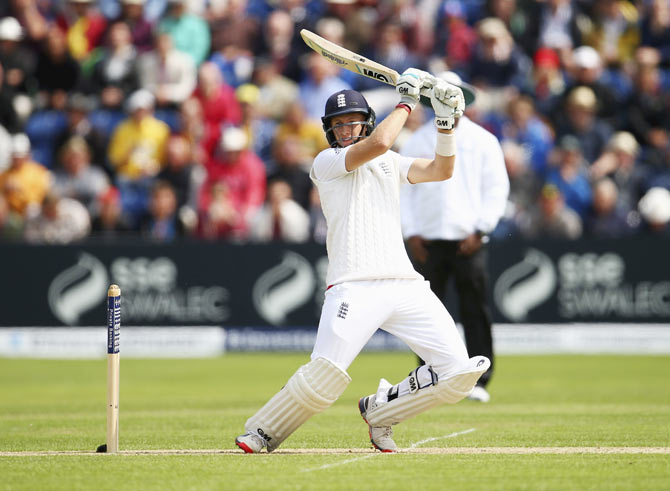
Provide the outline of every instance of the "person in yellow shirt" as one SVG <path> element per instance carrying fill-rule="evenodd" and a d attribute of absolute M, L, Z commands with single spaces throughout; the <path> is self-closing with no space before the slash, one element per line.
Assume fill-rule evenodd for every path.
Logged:
<path fill-rule="evenodd" d="M 304 158 L 311 161 L 316 155 L 329 146 L 324 135 L 321 125 L 308 118 L 302 105 L 297 103 L 290 106 L 284 117 L 276 129 L 275 137 L 275 141 L 281 140 L 286 137 L 297 136 L 300 140 Z"/>
<path fill-rule="evenodd" d="M 108 149 L 108 156 L 119 177 L 134 180 L 156 176 L 164 164 L 167 144 L 170 134 L 169 126 L 155 117 L 153 113 L 155 99 L 151 93 L 142 89 L 132 93 L 127 102 L 127 110 L 131 115 L 119 124 L 112 134 Z"/>
<path fill-rule="evenodd" d="M 30 141 L 25 134 L 17 134 L 12 137 L 11 163 L 9 168 L 0 174 L 0 194 L 4 195 L 11 210 L 24 218 L 38 211 L 44 198 L 51 187 L 52 177 L 48 169 L 30 159 Z"/>

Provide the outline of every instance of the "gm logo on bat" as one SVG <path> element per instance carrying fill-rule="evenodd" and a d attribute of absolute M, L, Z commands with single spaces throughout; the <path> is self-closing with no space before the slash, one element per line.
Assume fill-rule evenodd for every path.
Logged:
<path fill-rule="evenodd" d="M 373 78 L 385 83 L 393 85 L 390 81 L 388 77 L 381 73 L 375 71 L 368 68 L 362 67 L 360 67 L 363 75 L 364 75 L 368 77 Z"/>

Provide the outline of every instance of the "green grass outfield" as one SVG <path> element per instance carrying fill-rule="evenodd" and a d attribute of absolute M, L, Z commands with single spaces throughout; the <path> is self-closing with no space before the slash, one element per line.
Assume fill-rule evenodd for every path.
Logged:
<path fill-rule="evenodd" d="M 395 427 L 396 443 L 406 451 L 392 455 L 370 451 L 366 426 L 357 412 L 357 398 L 374 391 L 382 375 L 393 383 L 404 377 L 416 363 L 410 353 L 377 354 L 365 353 L 349 369 L 354 380 L 333 407 L 309 420 L 273 454 L 243 455 L 232 443 L 248 417 L 282 386 L 299 365 L 309 360 L 306 354 L 229 354 L 218 359 L 190 360 L 121 360 L 120 455 L 91 454 L 105 438 L 106 361 L 100 360 L 75 361 L 0 359 L 0 489 L 136 489 L 352 490 L 513 489 L 544 490 L 602 489 L 639 490 L 670 489 L 670 357 L 664 356 L 502 356 L 497 359 L 497 373 L 491 385 L 492 400 L 488 405 L 465 400 L 454 406 L 443 406 Z"/>

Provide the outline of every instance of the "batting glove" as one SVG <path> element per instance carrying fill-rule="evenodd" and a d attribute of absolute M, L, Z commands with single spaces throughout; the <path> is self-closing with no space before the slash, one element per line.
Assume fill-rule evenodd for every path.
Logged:
<path fill-rule="evenodd" d="M 455 119 L 463 115 L 465 107 L 464 97 L 461 88 L 441 80 L 437 80 L 431 91 L 431 104 L 435 112 L 435 124 L 438 129 L 451 129 L 454 127 Z"/>
<path fill-rule="evenodd" d="M 412 111 L 419 101 L 421 88 L 425 86 L 432 87 L 435 81 L 435 78 L 427 72 L 412 68 L 408 68 L 400 77 L 396 85 L 396 91 L 401 95 L 400 104 L 406 104 Z"/>

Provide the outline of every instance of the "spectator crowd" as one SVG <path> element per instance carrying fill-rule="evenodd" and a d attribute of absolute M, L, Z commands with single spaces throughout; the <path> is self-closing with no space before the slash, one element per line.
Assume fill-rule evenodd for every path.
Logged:
<path fill-rule="evenodd" d="M 493 238 L 670 236 L 670 1 L 664 0 L 8 0 L 0 3 L 0 242 L 62 243 L 95 238 L 141 237 L 160 242 L 186 237 L 204 240 L 325 242 L 325 221 L 308 172 L 313 158 L 327 146 L 320 121 L 327 96 L 346 87 L 363 91 L 381 119 L 396 105 L 393 89 L 337 67 L 306 47 L 298 34 L 303 27 L 398 71 L 412 66 L 435 73 L 450 69 L 477 88 L 477 99 L 465 113 L 501 141 L 511 186 L 507 212 L 493 234 Z M 432 115 L 427 108 L 414 113 L 405 131 L 411 131 Z"/>

